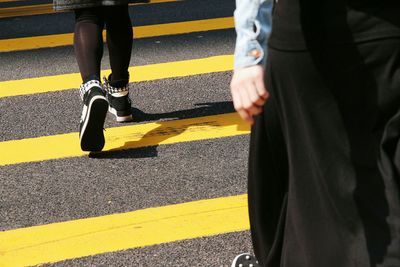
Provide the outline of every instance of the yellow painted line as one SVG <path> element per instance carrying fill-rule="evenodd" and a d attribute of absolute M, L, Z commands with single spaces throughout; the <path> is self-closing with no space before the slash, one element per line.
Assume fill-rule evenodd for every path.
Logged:
<path fill-rule="evenodd" d="M 131 212 L 64 222 L 7 231 L 0 233 L 0 266 L 9 267 L 18 267 L 57 262 L 64 260 L 99 254 L 189 239 L 247 230 L 249 227 L 246 195 L 239 195 L 198 201 L 155 208 L 150 208 Z"/>
<path fill-rule="evenodd" d="M 53 5 L 51 4 L 39 4 L 37 5 L 23 6 L 4 8 L 0 8 L 0 18 L 6 18 L 22 16 L 40 15 L 56 13 L 53 9 Z M 172 2 L 177 2 L 182 0 L 152 0 L 148 3 L 137 3 L 129 4 L 132 6 L 148 4 L 154 4 Z M 11 0 L 7 0 L 8 3 Z M 66 11 L 62 11 L 60 12 L 64 12 Z"/>
<path fill-rule="evenodd" d="M 23 1 L 25 0 L 0 0 L 0 3 L 17 2 Z"/>
<path fill-rule="evenodd" d="M 213 57 L 198 59 L 188 60 L 131 67 L 129 69 L 131 76 L 130 82 L 137 82 L 178 77 L 220 72 L 233 70 L 233 55 L 222 55 Z M 42 93 L 64 90 L 77 89 L 82 82 L 80 74 L 76 73 L 68 74 L 59 75 L 8 81 L 4 81 L 0 82 L 0 98 L 22 95 Z M 102 75 L 107 75 L 112 71 L 106 70 Z"/>
<path fill-rule="evenodd" d="M 136 39 L 169 35 L 186 34 L 186 33 L 199 32 L 234 28 L 234 24 L 233 17 L 208 19 L 192 21 L 169 23 L 134 27 L 134 38 Z M 73 33 L 67 33 L 65 34 L 60 34 L 40 36 L 9 39 L 0 40 L 0 52 L 9 52 L 27 50 L 62 46 L 73 45 Z"/>
<path fill-rule="evenodd" d="M 220 138 L 248 134 L 251 128 L 241 120 L 236 113 L 227 113 L 229 114 L 216 115 L 183 120 L 163 121 L 151 123 L 111 128 L 105 130 L 106 145 L 103 151 L 116 151 L 128 149 L 161 145 Z M 63 158 L 84 156 L 89 154 L 80 150 L 78 133 L 72 133 L 17 140 L 12 140 L 0 142 L 0 166 L 14 164 L 40 161 Z"/>

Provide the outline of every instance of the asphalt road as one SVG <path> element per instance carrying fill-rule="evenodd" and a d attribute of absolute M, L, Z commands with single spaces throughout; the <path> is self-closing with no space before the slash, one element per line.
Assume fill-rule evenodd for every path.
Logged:
<path fill-rule="evenodd" d="M 246 171 L 249 135 L 240 136 L 189 142 L 112 152 L 100 157 L 78 157 L 0 166 L 0 231 L 106 215 L 205 199 L 246 194 Z M 231 71 L 134 83 L 130 92 L 135 120 L 132 124 L 200 117 L 233 112 L 229 88 Z M 242 231 L 151 246 L 63 261 L 46 266 L 228 266 L 236 254 L 251 250 L 250 231 Z M 29 138 L 77 132 L 81 106 L 77 89 L 40 94 L 0 98 L 0 142 Z M 130 66 L 135 66 L 233 54 L 235 35 L 234 29 L 225 29 L 135 40 Z M 78 72 L 72 46 L 25 51 L 0 53 L 0 81 L 15 80 Z M 169 22 L 185 21 L 233 16 L 234 0 L 183 0 L 185 1 L 146 5 L 130 8 L 133 25 L 151 25 Z M 69 13 L 52 14 L 0 19 L 0 39 L 36 36 L 73 32 L 73 15 Z M 122 126 L 108 116 L 104 128 Z M 29 2 L 0 3 L 0 7 L 33 4 Z M 103 59 L 103 69 L 109 68 L 108 56 L 106 48 Z"/>

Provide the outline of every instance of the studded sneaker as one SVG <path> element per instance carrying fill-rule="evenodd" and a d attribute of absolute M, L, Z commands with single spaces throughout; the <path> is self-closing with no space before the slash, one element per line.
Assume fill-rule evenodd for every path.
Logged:
<path fill-rule="evenodd" d="M 125 122 L 132 121 L 131 101 L 129 97 L 129 91 L 128 82 L 120 81 L 111 81 L 111 74 L 108 79 L 104 76 L 104 87 L 106 91 L 108 102 L 109 100 L 109 112 L 115 116 L 117 122 Z"/>
<path fill-rule="evenodd" d="M 244 253 L 242 254 L 238 254 L 240 255 L 236 256 L 232 263 L 231 267 L 258 267 L 260 266 L 258 262 L 255 258 L 255 257 L 248 253 Z"/>
<path fill-rule="evenodd" d="M 102 88 L 100 81 L 96 80 L 90 80 L 80 85 L 80 95 L 84 105 L 83 106 L 82 114 L 79 127 L 80 133 L 80 146 L 83 151 L 88 151 L 97 152 L 102 150 L 105 142 L 103 130 L 105 118 L 107 113 L 108 106 L 108 102 L 105 96 L 105 93 Z"/>

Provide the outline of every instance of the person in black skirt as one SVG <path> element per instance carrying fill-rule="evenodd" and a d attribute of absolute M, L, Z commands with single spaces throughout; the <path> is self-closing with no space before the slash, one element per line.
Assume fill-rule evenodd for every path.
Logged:
<path fill-rule="evenodd" d="M 103 129 L 106 114 L 108 109 L 115 117 L 118 122 L 132 121 L 131 106 L 129 95 L 129 74 L 128 69 L 131 56 L 133 33 L 131 22 L 128 10 L 128 0 L 53 0 L 54 8 L 57 11 L 73 10 L 75 14 L 74 47 L 76 56 L 83 82 L 80 88 L 80 95 L 83 102 L 83 109 L 80 124 L 80 146 L 83 151 L 101 151 L 105 144 Z M 112 73 L 108 78 L 104 78 L 104 85 L 100 79 L 100 70 L 103 51 L 103 42 L 102 31 L 106 26 L 106 38 Z"/>
<path fill-rule="evenodd" d="M 400 15 L 400 2 L 389 0 L 277 0 L 271 10 L 271 2 L 264 0 L 237 0 L 235 15 L 237 38 L 234 74 L 230 85 L 235 108 L 241 117 L 252 124 L 248 176 L 248 203 L 252 240 L 255 256 L 248 253 L 239 254 L 234 260 L 231 266 L 303 267 L 400 267 Z"/>

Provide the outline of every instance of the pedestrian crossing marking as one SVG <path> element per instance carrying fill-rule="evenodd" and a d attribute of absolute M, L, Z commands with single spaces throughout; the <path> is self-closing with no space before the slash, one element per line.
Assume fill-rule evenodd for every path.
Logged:
<path fill-rule="evenodd" d="M 89 218 L 0 232 L 0 266 L 15 267 L 28 266 L 59 261 L 93 255 L 183 240 L 247 230 L 249 229 L 247 202 L 247 195 L 234 196 L 203 200 L 154 208 L 149 208 L 125 213 Z"/>
<path fill-rule="evenodd" d="M 229 71 L 233 69 L 233 55 L 222 55 L 212 57 L 163 63 L 145 65 L 130 67 L 129 72 L 131 73 L 130 82 L 139 82 L 196 75 Z M 74 89 L 78 88 L 82 81 L 81 77 L 79 73 L 74 73 L 70 74 L 66 74 L 17 80 L 5 81 L 0 82 L 0 98 L 5 97 L 52 92 L 57 91 Z M 102 74 L 106 76 L 111 73 L 111 70 L 105 70 Z"/>
<path fill-rule="evenodd" d="M 234 28 L 234 22 L 233 17 L 227 17 L 223 18 L 219 18 L 169 23 L 133 27 L 134 31 L 134 38 L 137 39 L 170 35 L 186 34 L 188 33 L 209 31 L 216 30 L 229 29 Z M 73 45 L 73 33 L 67 33 L 65 34 L 43 35 L 44 36 L 25 37 L 0 40 L 0 52 L 9 52 L 55 47 Z M 105 36 L 105 30 L 102 35 Z"/>
<path fill-rule="evenodd" d="M 55 12 L 53 9 L 53 4 L 37 4 L 39 5 L 20 6 L 16 7 L 0 8 L 0 18 L 6 18 L 23 16 L 40 15 L 49 14 L 53 14 L 59 12 L 66 12 L 64 11 L 59 11 Z M 155 4 L 173 2 L 178 2 L 183 0 L 152 0 L 148 3 L 133 3 L 129 5 L 131 6 L 149 4 Z"/>
<path fill-rule="evenodd" d="M 249 125 L 242 121 L 236 113 L 227 113 L 225 114 L 201 117 L 180 120 L 164 121 L 110 128 L 106 129 L 105 134 L 106 144 L 103 151 L 106 152 L 161 145 L 228 137 L 248 134 L 250 130 Z M 57 135 L 6 141 L 0 142 L 0 166 L 15 164 L 73 157 L 78 157 L 88 155 L 88 153 L 80 150 L 79 143 L 79 137 L 77 132 L 72 133 L 62 134 Z"/>
<path fill-rule="evenodd" d="M 118 251 L 189 239 L 247 230 L 249 229 L 246 195 L 205 200 L 162 207 L 145 209 L 131 212 L 30 227 L 0 232 L 0 266 L 29 266 Z M 105 152 L 159 145 L 244 135 L 250 132 L 249 126 L 233 113 L 184 120 L 164 121 L 111 128 L 106 129 L 106 143 Z M 0 166 L 45 160 L 84 156 L 88 154 L 80 150 L 78 132 L 58 135 L 0 142 Z M 225 56 L 133 67 L 128 70 L 133 74 L 130 82 L 137 82 L 233 70 L 233 55 Z M 11 81 L 0 82 L 0 98 L 73 89 L 81 83 L 80 75 L 76 73 Z M 160 36 L 234 28 L 233 17 L 134 27 L 135 39 Z M 72 34 L 60 34 L 58 35 L 29 37 L 4 40 L 0 40 L 0 52 L 9 52 L 68 45 L 72 45 Z M 109 69 L 102 74 L 109 75 Z M 0 0 L 2 2 L 16 0 Z M 159 0 L 165 2 L 169 0 Z"/>
<path fill-rule="evenodd" d="M 128 69 L 131 74 L 130 82 L 139 82 L 188 76 L 229 71 L 233 69 L 233 55 L 223 55 L 211 57 L 162 63 L 131 67 Z M 77 89 L 82 82 L 82 79 L 79 73 L 73 73 L 69 74 L 65 74 L 24 79 L 0 82 L 0 98 L 5 97 L 43 93 L 66 90 Z M 108 76 L 111 72 L 111 70 L 105 70 L 101 75 Z"/>
<path fill-rule="evenodd" d="M 17 2 L 21 2 L 25 0 L 0 0 L 0 3 Z"/>

